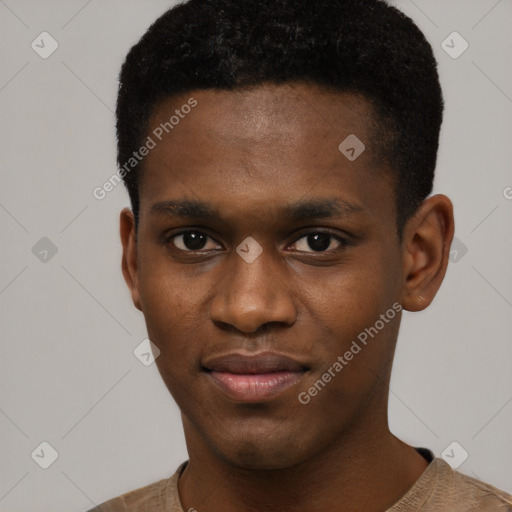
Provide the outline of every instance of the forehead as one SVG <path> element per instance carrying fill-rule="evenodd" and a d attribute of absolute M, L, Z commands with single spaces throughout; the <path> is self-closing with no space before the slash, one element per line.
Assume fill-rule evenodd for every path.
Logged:
<path fill-rule="evenodd" d="M 339 196 L 341 200 L 354 204 L 369 203 L 377 210 L 394 201 L 387 174 L 377 160 L 375 144 L 375 122 L 371 104 L 359 95 L 327 91 L 316 86 L 296 85 L 266 85 L 243 90 L 202 90 L 167 99 L 157 105 L 150 120 L 149 135 L 157 143 L 144 160 L 144 171 L 141 189 L 141 213 L 146 204 L 184 197 L 224 206 L 228 199 L 231 205 L 250 206 L 269 209 L 275 201 L 293 203 L 304 197 Z M 188 104 L 196 104 L 192 109 L 184 108 Z"/>
<path fill-rule="evenodd" d="M 227 143 L 231 146 L 238 144 L 244 146 L 249 142 L 293 141 L 300 137 L 313 141 L 316 135 L 331 133 L 340 135 L 350 129 L 356 131 L 360 139 L 368 140 L 375 129 L 376 124 L 371 103 L 359 94 L 336 92 L 314 85 L 296 83 L 280 85 L 267 84 L 229 91 L 223 90 L 201 90 L 166 99 L 156 105 L 150 120 L 150 127 L 156 127 L 169 121 L 170 117 L 193 97 L 197 102 L 197 107 L 187 116 L 196 121 L 192 127 L 190 123 L 180 123 L 180 127 L 174 126 L 169 135 L 188 135 L 191 128 L 196 136 L 204 136 Z"/>

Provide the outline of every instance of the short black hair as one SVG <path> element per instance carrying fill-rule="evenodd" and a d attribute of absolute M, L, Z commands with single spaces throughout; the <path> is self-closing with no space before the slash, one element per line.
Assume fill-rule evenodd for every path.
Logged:
<path fill-rule="evenodd" d="M 148 135 L 149 120 L 157 103 L 166 98 L 196 90 L 212 89 L 231 90 L 266 84 L 310 83 L 333 90 L 363 95 L 373 105 L 382 138 L 386 143 L 381 152 L 392 170 L 395 188 L 398 233 L 400 238 L 403 225 L 432 190 L 443 110 L 443 99 L 433 50 L 423 34 L 410 18 L 394 7 L 380 0 L 189 0 L 170 9 L 154 22 L 136 45 L 131 48 L 121 69 L 117 107 L 118 165 L 122 168 Z M 137 224 L 139 212 L 139 184 L 143 165 L 137 164 L 122 176 L 129 194 Z"/>

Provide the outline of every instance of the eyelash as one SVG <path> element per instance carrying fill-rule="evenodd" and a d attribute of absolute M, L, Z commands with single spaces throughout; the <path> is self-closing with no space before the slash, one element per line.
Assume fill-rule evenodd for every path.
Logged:
<path fill-rule="evenodd" d="M 340 245 L 335 249 L 332 249 L 328 251 L 299 251 L 297 252 L 308 254 L 330 254 L 345 248 L 350 244 L 347 239 L 326 231 L 318 230 L 313 230 L 304 234 L 295 240 L 291 245 L 295 245 L 298 241 L 308 237 L 309 235 L 316 234 L 322 234 L 327 235 L 332 239 L 336 240 Z M 172 240 L 187 233 L 194 233 L 204 235 L 209 239 L 220 245 L 208 234 L 199 230 L 189 229 L 173 234 L 165 240 L 166 245 L 170 244 L 174 246 L 175 249 L 183 253 L 196 254 L 212 252 L 212 250 L 186 250 L 176 247 Z"/>

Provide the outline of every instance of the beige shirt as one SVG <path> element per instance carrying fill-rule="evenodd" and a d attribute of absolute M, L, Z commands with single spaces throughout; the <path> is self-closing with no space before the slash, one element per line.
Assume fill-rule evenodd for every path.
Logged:
<path fill-rule="evenodd" d="M 497 488 L 454 470 L 442 458 L 434 458 L 416 482 L 403 497 L 390 508 L 386 512 L 492 512 L 512 512 L 512 496 Z M 150 485 L 133 491 L 108 501 L 87 512 L 184 512 L 180 502 L 178 491 L 178 479 L 187 462 L 181 464 L 173 476 Z"/>

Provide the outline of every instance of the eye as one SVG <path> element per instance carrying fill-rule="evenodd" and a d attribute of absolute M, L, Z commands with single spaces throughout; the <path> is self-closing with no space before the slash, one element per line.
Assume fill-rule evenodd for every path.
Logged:
<path fill-rule="evenodd" d="M 189 230 L 173 235 L 167 240 L 178 249 L 185 252 L 191 252 L 204 250 L 206 251 L 221 248 L 211 237 L 202 232 L 194 230 Z"/>
<path fill-rule="evenodd" d="M 344 248 L 348 243 L 348 241 L 338 236 L 325 232 L 311 232 L 297 240 L 292 246 L 296 246 L 296 250 L 303 252 L 308 252 L 319 253 L 327 251 L 327 249 L 331 249 L 330 252 L 340 248 Z M 333 241 L 334 243 L 334 249 L 333 246 Z"/>

